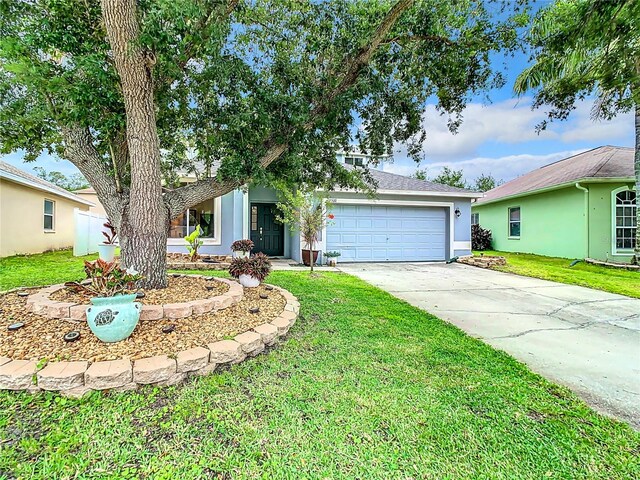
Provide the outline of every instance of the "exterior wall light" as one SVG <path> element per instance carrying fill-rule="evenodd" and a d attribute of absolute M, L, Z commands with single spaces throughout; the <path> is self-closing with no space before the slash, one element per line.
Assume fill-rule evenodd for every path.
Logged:
<path fill-rule="evenodd" d="M 457 219 L 458 218 L 461 216 L 461 212 L 459 208 L 456 208 L 454 212 Z"/>

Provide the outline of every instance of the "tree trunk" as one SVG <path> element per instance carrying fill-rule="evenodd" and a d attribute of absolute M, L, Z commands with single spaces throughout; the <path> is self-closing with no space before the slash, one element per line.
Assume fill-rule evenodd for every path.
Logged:
<path fill-rule="evenodd" d="M 166 267 L 166 246 L 169 224 L 169 213 L 163 202 L 160 162 L 160 150 L 156 124 L 154 97 L 154 88 L 151 70 L 155 61 L 153 54 L 142 47 L 139 42 L 139 28 L 136 11 L 136 0 L 102 0 L 103 16 L 117 71 L 120 77 L 127 121 L 126 134 L 131 172 L 129 202 L 123 213 L 119 231 L 123 266 L 137 269 L 145 278 L 140 285 L 149 288 L 162 288 L 167 286 Z"/>
<path fill-rule="evenodd" d="M 635 146 L 634 169 L 636 180 L 636 242 L 634 252 L 633 263 L 640 266 L 640 104 L 636 104 L 635 109 Z"/>

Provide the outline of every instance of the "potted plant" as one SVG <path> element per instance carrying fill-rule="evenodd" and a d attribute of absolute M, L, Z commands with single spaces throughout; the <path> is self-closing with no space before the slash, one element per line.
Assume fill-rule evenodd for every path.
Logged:
<path fill-rule="evenodd" d="M 250 257 L 237 257 L 232 260 L 229 269 L 231 276 L 238 279 L 241 285 L 248 288 L 253 288 L 259 286 L 262 281 L 268 276 L 271 270 L 271 263 L 268 257 L 262 253 L 258 253 Z"/>
<path fill-rule="evenodd" d="M 108 221 L 102 225 L 109 231 L 102 231 L 102 235 L 105 237 L 105 241 L 98 245 L 99 258 L 106 262 L 113 262 L 115 255 L 116 244 L 117 234 L 115 227 Z"/>
<path fill-rule="evenodd" d="M 243 239 L 241 240 L 237 240 L 232 243 L 231 248 L 234 258 L 245 258 L 250 256 L 250 252 L 254 247 L 254 243 L 249 239 Z"/>
<path fill-rule="evenodd" d="M 131 268 L 125 270 L 115 262 L 106 262 L 99 259 L 94 262 L 85 262 L 85 272 L 89 281 L 88 283 L 69 282 L 64 285 L 75 291 L 85 292 L 93 296 L 90 300 L 92 305 L 87 308 L 87 321 L 92 332 L 101 340 L 105 342 L 117 342 L 128 338 L 135 328 L 139 320 L 141 308 L 141 304 L 135 301 L 136 293 L 130 293 L 135 287 L 135 282 L 144 278 Z"/>
<path fill-rule="evenodd" d="M 294 193 L 285 190 L 281 192 L 284 198 L 277 206 L 281 213 L 277 218 L 279 221 L 287 223 L 291 229 L 299 231 L 306 248 L 302 250 L 302 258 L 304 265 L 310 266 L 312 273 L 318 258 L 319 250 L 315 250 L 314 247 L 318 241 L 319 234 L 328 222 L 334 219 L 334 215 L 328 212 L 331 206 L 330 202 L 319 196 L 314 192 L 304 192 L 299 190 Z"/>
<path fill-rule="evenodd" d="M 337 265 L 338 257 L 341 256 L 341 253 L 337 251 L 331 251 L 324 253 L 324 255 L 327 259 L 327 265 L 330 266 L 334 267 Z"/>
<path fill-rule="evenodd" d="M 196 262 L 199 258 L 198 249 L 203 245 L 203 241 L 199 238 L 202 232 L 202 230 L 198 224 L 192 233 L 184 237 L 184 239 L 187 243 L 186 247 L 188 251 L 189 255 L 189 261 Z"/>

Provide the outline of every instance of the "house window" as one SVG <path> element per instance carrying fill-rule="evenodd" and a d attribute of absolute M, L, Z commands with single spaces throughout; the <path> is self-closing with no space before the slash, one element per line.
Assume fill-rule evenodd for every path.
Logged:
<path fill-rule="evenodd" d="M 479 213 L 472 213 L 471 216 L 471 224 L 474 225 L 479 225 Z"/>
<path fill-rule="evenodd" d="M 509 219 L 509 238 L 519 238 L 521 231 L 521 216 L 520 207 L 512 207 L 508 209 Z"/>
<path fill-rule="evenodd" d="M 637 209 L 636 200 L 636 192 L 629 190 L 624 190 L 615 193 L 615 244 L 616 250 L 631 250 L 635 248 L 637 223 L 636 214 Z"/>
<path fill-rule="evenodd" d="M 256 206 L 252 206 L 251 209 L 251 230 L 253 231 L 257 231 L 258 229 L 258 207 Z"/>
<path fill-rule="evenodd" d="M 201 229 L 201 238 L 206 239 L 211 239 L 216 238 L 215 200 L 212 199 L 201 203 L 191 208 L 187 211 L 171 221 L 169 233 L 169 238 L 183 238 L 194 231 L 199 226 Z"/>
<path fill-rule="evenodd" d="M 345 164 L 361 167 L 365 164 L 363 158 L 357 157 L 345 157 Z"/>
<path fill-rule="evenodd" d="M 51 200 L 45 199 L 44 202 L 44 208 L 43 225 L 45 231 L 53 231 L 55 226 L 54 218 L 55 212 L 55 202 Z"/>

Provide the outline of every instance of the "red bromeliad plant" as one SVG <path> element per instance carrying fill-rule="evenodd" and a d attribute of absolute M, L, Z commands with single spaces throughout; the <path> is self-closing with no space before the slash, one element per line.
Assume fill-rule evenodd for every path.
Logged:
<path fill-rule="evenodd" d="M 236 252 L 240 251 L 241 252 L 250 252 L 254 247 L 254 242 L 249 239 L 244 239 L 240 240 L 237 240 L 232 243 L 231 248 L 232 251 Z"/>
<path fill-rule="evenodd" d="M 121 268 L 117 262 L 107 262 L 101 259 L 99 259 L 94 262 L 84 261 L 84 268 L 87 278 L 91 281 L 88 285 L 77 282 L 68 282 L 64 284 L 70 289 L 77 292 L 84 292 L 97 297 L 111 297 L 119 294 L 123 294 L 127 293 L 135 288 L 135 282 L 144 278 L 138 272 L 131 268 L 127 269 Z"/>
<path fill-rule="evenodd" d="M 242 275 L 248 275 L 257 279 L 261 282 L 270 274 L 271 268 L 271 263 L 268 257 L 262 253 L 257 253 L 251 257 L 245 258 L 234 258 L 230 264 L 229 271 L 232 277 L 238 278 Z"/>
<path fill-rule="evenodd" d="M 110 223 L 112 222 L 108 221 L 102 225 L 110 231 L 106 232 L 102 231 L 102 235 L 106 238 L 105 244 L 112 245 L 115 243 L 117 237 L 117 233 L 115 227 Z"/>

